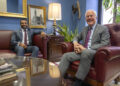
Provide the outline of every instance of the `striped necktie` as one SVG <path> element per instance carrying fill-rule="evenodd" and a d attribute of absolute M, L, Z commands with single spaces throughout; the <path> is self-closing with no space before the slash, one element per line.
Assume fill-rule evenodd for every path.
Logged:
<path fill-rule="evenodd" d="M 89 28 L 87 34 L 85 41 L 85 48 L 89 47 L 88 46 L 88 44 L 90 37 L 92 28 Z"/>
<path fill-rule="evenodd" d="M 27 32 L 25 28 L 24 33 L 24 44 L 27 45 Z"/>

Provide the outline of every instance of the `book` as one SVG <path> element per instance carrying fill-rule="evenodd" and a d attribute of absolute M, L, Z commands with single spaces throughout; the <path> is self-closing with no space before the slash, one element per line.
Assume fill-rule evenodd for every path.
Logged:
<path fill-rule="evenodd" d="M 4 63 L 4 64 L 0 66 L 0 71 L 8 68 L 12 68 L 12 64 Z"/>
<path fill-rule="evenodd" d="M 4 64 L 5 64 L 5 60 L 4 59 L 0 59 L 0 66 Z"/>
<path fill-rule="evenodd" d="M 5 74 L 4 74 L 0 76 L 0 86 L 4 86 L 6 84 L 10 82 L 12 82 L 18 79 L 16 73 L 12 72 L 10 72 Z"/>
<path fill-rule="evenodd" d="M 12 65 L 13 64 L 4 63 L 4 64 L 0 66 L 0 75 L 11 71 L 13 70 Z"/>

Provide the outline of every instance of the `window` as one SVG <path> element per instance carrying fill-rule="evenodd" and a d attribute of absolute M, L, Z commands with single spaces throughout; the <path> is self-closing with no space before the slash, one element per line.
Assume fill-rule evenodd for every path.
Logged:
<path fill-rule="evenodd" d="M 110 8 L 106 10 L 102 4 L 102 14 L 103 12 L 102 17 L 102 24 L 108 24 L 113 23 L 113 6 Z"/>

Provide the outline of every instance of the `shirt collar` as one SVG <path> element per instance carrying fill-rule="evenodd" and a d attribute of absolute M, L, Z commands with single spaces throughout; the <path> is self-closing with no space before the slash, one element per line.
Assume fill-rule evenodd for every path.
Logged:
<path fill-rule="evenodd" d="M 21 28 L 22 31 L 25 31 L 23 30 L 25 29 Z M 26 31 L 28 30 L 27 28 Z"/>
<path fill-rule="evenodd" d="M 92 27 L 92 29 L 95 28 L 96 24 L 96 22 Z M 90 30 L 90 27 L 89 28 Z"/>

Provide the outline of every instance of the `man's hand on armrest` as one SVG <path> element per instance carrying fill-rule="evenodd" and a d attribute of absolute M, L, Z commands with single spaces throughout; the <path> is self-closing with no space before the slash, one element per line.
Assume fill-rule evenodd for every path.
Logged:
<path fill-rule="evenodd" d="M 40 36 L 41 34 L 41 37 L 46 37 L 46 33 L 45 32 L 41 32 Z"/>

